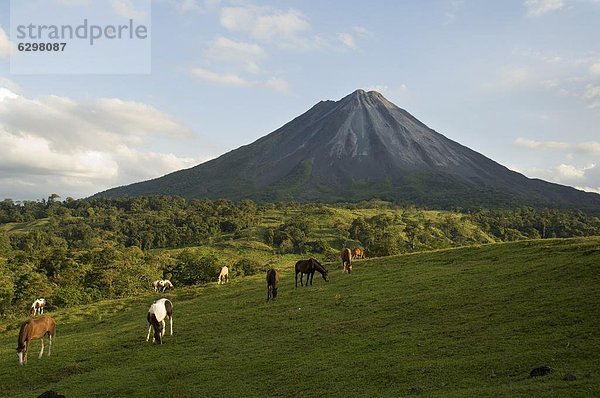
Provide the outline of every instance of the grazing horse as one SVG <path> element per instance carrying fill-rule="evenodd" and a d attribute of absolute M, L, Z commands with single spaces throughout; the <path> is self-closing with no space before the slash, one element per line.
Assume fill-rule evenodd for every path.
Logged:
<path fill-rule="evenodd" d="M 312 287 L 312 282 L 315 271 L 317 271 L 322 274 L 323 279 L 327 282 L 329 281 L 328 270 L 323 267 L 315 258 L 311 258 L 307 260 L 302 260 L 298 261 L 295 265 L 295 285 L 297 288 L 298 273 L 300 273 L 301 286 L 304 286 L 302 278 L 303 278 L 303 274 L 307 274 L 306 287 L 309 283 Z"/>
<path fill-rule="evenodd" d="M 365 257 L 365 250 L 357 247 L 358 248 L 354 248 L 353 253 L 354 260 L 355 259 L 364 259 Z"/>
<path fill-rule="evenodd" d="M 157 280 L 153 282 L 153 287 L 155 292 L 164 292 L 168 289 L 174 289 L 174 285 L 167 279 L 163 279 L 165 280 Z"/>
<path fill-rule="evenodd" d="M 342 251 L 341 255 L 343 272 L 347 272 L 346 271 L 350 274 L 352 270 L 352 266 L 351 262 L 352 254 L 350 249 L 345 247 Z"/>
<path fill-rule="evenodd" d="M 266 278 L 267 282 L 267 302 L 269 299 L 276 300 L 278 290 L 277 286 L 279 282 L 280 276 L 280 271 L 270 268 L 267 272 Z"/>
<path fill-rule="evenodd" d="M 41 350 L 38 358 L 42 357 L 44 349 L 44 343 L 43 339 L 47 334 L 49 337 L 49 343 L 48 356 L 50 356 L 52 343 L 52 339 L 55 335 L 56 329 L 56 324 L 53 318 L 45 316 L 41 316 L 37 318 L 31 318 L 22 324 L 18 338 L 18 345 L 16 350 L 20 365 L 23 365 L 27 363 L 27 356 L 30 344 L 32 340 L 39 339 L 41 340 Z"/>
<path fill-rule="evenodd" d="M 150 337 L 150 333 L 153 327 L 154 329 L 153 342 L 158 341 L 159 344 L 163 344 L 163 340 L 165 325 L 165 318 L 168 317 L 170 322 L 170 335 L 173 336 L 173 319 L 172 312 L 173 306 L 171 301 L 165 298 L 161 298 L 153 303 L 149 309 L 147 316 L 147 320 L 149 325 L 148 333 L 146 341 L 148 341 Z"/>
<path fill-rule="evenodd" d="M 47 303 L 45 299 L 44 298 L 40 298 L 36 300 L 35 300 L 31 306 L 30 311 L 30 315 L 34 316 L 37 314 L 42 315 L 44 311 L 44 308 Z"/>
<path fill-rule="evenodd" d="M 220 271 L 220 273 L 218 279 L 218 284 L 222 284 L 226 282 L 229 282 L 229 270 L 227 266 L 223 266 Z"/>

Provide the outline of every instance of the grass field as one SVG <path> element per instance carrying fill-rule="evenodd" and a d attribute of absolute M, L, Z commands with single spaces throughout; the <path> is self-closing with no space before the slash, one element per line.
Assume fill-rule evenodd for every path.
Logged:
<path fill-rule="evenodd" d="M 351 397 L 408 396 L 489 397 L 599 396 L 600 390 L 600 237 L 563 240 L 524 241 L 357 261 L 352 275 L 341 274 L 336 264 L 328 264 L 332 280 L 327 284 L 316 274 L 313 287 L 295 289 L 291 262 L 283 271 L 277 302 L 266 302 L 264 275 L 240 279 L 222 287 L 215 284 L 179 289 L 165 295 L 173 300 L 175 334 L 160 347 L 145 342 L 145 316 L 150 303 L 159 296 L 152 293 L 124 300 L 109 301 L 54 313 L 58 326 L 53 355 L 38 361 L 39 342 L 34 342 L 28 364 L 19 368 L 16 355 L 16 323 L 0 336 L 0 397 L 33 397 L 50 388 L 69 397 L 218 397 L 242 397 L 255 396 L 306 397 L 329 396 Z M 549 376 L 530 378 L 530 369 L 544 364 L 554 369 Z M 568 372 L 576 376 L 575 382 L 562 380 Z"/>

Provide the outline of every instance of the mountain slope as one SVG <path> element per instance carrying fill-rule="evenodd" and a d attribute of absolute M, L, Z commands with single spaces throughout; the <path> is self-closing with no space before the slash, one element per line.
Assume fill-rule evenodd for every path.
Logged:
<path fill-rule="evenodd" d="M 160 296 L 153 294 L 126 299 L 99 302 L 59 312 L 48 311 L 58 322 L 52 355 L 38 360 L 39 342 L 34 342 L 27 366 L 18 367 L 15 351 L 18 328 L 0 334 L 0 378 L 3 382 L 3 397 L 33 397 L 50 388 L 69 397 L 150 397 L 160 388 L 162 396 L 201 397 L 289 397 L 293 396 L 396 397 L 413 395 L 468 397 L 597 396 L 600 389 L 600 357 L 598 264 L 599 238 L 528 241 L 356 261 L 352 275 L 343 274 L 329 264 L 331 280 L 328 284 L 315 276 L 313 288 L 294 288 L 293 263 L 283 269 L 277 301 L 266 303 L 264 274 L 219 286 L 179 288 L 167 294 L 174 303 L 174 336 L 166 336 L 162 347 L 146 343 L 145 315 L 151 302 Z M 554 371 L 546 377 L 529 378 L 531 368 L 547 365 Z M 576 375 L 576 381 L 563 381 L 567 372 Z"/>
<path fill-rule="evenodd" d="M 376 197 L 386 199 L 446 207 L 487 205 L 506 206 L 525 204 L 536 206 L 574 207 L 600 210 L 600 195 L 582 192 L 571 188 L 525 177 L 455 142 L 432 130 L 404 110 L 397 107 L 377 92 L 358 90 L 338 101 L 321 101 L 306 112 L 267 136 L 215 159 L 186 170 L 181 170 L 159 178 L 109 190 L 97 195 L 104 196 L 175 194 L 190 198 L 221 198 L 240 199 L 247 198 L 264 201 L 290 200 L 353 201 Z"/>

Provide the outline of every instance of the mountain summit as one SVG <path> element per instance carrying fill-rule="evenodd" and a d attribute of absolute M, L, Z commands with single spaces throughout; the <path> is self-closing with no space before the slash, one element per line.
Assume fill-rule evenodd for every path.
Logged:
<path fill-rule="evenodd" d="M 105 191 L 95 196 L 126 196 L 159 194 L 178 195 L 189 198 L 205 198 L 252 199 L 262 201 L 353 201 L 376 198 L 440 207 L 458 206 L 462 207 L 483 206 L 503 207 L 517 205 L 546 206 L 591 209 L 600 209 L 600 195 L 586 192 L 536 179 L 529 179 L 434 131 L 406 111 L 398 107 L 375 91 L 357 90 L 338 101 L 321 101 L 304 113 L 270 134 L 208 162 L 155 179 Z"/>

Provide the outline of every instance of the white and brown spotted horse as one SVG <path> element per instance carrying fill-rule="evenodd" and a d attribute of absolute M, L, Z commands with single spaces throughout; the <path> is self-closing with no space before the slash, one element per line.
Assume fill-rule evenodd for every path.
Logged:
<path fill-rule="evenodd" d="M 153 287 L 155 292 L 164 292 L 168 289 L 173 289 L 174 285 L 168 279 L 165 279 L 161 280 L 157 280 L 153 282 Z"/>
<path fill-rule="evenodd" d="M 163 340 L 165 325 L 165 318 L 169 318 L 170 324 L 170 335 L 173 336 L 173 313 L 172 315 L 173 306 L 172 302 L 165 298 L 161 298 L 153 303 L 150 307 L 147 316 L 147 320 L 149 327 L 146 341 L 149 341 L 151 330 L 154 329 L 153 342 L 158 342 L 158 344 L 163 344 Z"/>
<path fill-rule="evenodd" d="M 30 315 L 34 316 L 40 314 L 38 315 L 43 315 L 44 311 L 44 308 L 47 303 L 45 299 L 44 298 L 40 298 L 36 300 L 35 300 L 31 306 L 30 311 Z"/>

